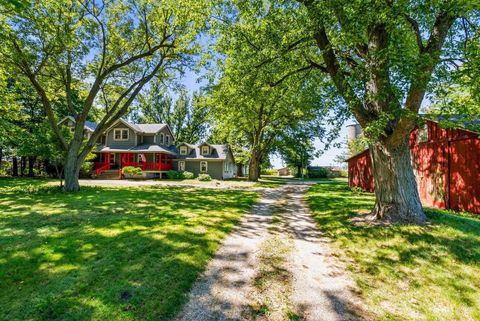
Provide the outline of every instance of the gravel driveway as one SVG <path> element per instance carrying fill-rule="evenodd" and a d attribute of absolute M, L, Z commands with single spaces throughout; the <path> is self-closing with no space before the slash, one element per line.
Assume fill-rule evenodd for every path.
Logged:
<path fill-rule="evenodd" d="M 282 231 L 291 241 L 287 243 L 293 247 L 287 254 L 285 271 L 292 277 L 288 287 L 288 306 L 293 307 L 293 311 L 287 311 L 288 315 L 295 315 L 297 320 L 326 320 L 330 321 L 343 320 L 359 320 L 358 314 L 363 308 L 362 302 L 355 293 L 356 287 L 343 266 L 334 256 L 328 239 L 322 236 L 310 215 L 304 199 L 304 193 L 313 182 L 301 184 L 292 182 L 280 188 L 262 191 L 262 197 L 254 206 L 251 211 L 225 240 L 206 270 L 194 285 L 190 293 L 188 302 L 176 321 L 223 320 L 275 320 L 271 316 L 279 314 L 272 310 L 286 308 L 275 302 L 271 303 L 264 315 L 252 312 L 252 297 L 261 297 L 262 293 L 254 286 L 262 255 L 261 245 L 271 237 L 271 226 L 279 223 L 271 221 L 274 214 L 276 221 L 281 220 Z"/>

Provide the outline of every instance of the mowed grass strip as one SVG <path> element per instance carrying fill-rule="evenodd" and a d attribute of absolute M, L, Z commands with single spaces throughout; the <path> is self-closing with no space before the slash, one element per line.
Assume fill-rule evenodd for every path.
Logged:
<path fill-rule="evenodd" d="M 318 184 L 312 187 L 307 194 L 310 207 L 322 231 L 332 238 L 339 258 L 346 261 L 356 281 L 362 290 L 362 294 L 377 320 L 480 320 L 480 220 L 472 215 L 455 214 L 435 209 L 425 209 L 431 223 L 427 226 L 377 226 L 353 224 L 351 220 L 358 213 L 365 213 L 372 208 L 374 201 L 373 193 L 352 193 L 346 184 L 332 183 L 330 184 Z"/>
<path fill-rule="evenodd" d="M 252 192 L 202 189 L 157 188 L 112 188 L 84 187 L 81 192 L 72 194 L 63 193 L 53 186 L 42 186 L 36 183 L 37 187 L 26 185 L 16 188 L 4 181 L 0 193 L 0 320 L 172 320 L 185 301 L 190 287 L 216 250 L 220 241 L 249 209 L 258 196 Z"/>

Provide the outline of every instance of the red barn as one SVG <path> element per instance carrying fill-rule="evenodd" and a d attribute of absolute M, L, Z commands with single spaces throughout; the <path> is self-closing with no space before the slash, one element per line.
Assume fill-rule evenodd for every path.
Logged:
<path fill-rule="evenodd" d="M 424 126 L 414 129 L 411 133 L 410 142 L 412 161 L 421 200 L 424 206 L 451 209 L 458 211 L 466 211 L 480 214 L 480 141 L 479 134 L 465 129 L 442 129 L 436 121 L 428 120 Z M 359 187 L 366 191 L 374 192 L 374 182 L 371 159 L 368 150 L 365 151 L 348 159 L 349 185 L 353 187 Z"/>

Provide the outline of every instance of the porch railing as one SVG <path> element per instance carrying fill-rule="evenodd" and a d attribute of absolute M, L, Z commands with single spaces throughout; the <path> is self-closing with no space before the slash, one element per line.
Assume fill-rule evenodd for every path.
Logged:
<path fill-rule="evenodd" d="M 138 167 L 142 169 L 144 171 L 158 171 L 171 170 L 172 168 L 172 164 L 170 163 L 147 162 L 124 162 L 123 164 L 122 162 L 122 167 L 129 166 Z"/>
<path fill-rule="evenodd" d="M 97 161 L 94 165 L 94 167 L 97 169 L 95 170 L 96 176 L 99 176 L 103 171 L 111 169 L 110 168 L 110 163 L 97 163 Z"/>

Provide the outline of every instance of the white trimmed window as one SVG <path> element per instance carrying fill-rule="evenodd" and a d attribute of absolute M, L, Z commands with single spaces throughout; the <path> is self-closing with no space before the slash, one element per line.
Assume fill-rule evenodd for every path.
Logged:
<path fill-rule="evenodd" d="M 129 130 L 125 128 L 116 128 L 118 129 L 114 129 L 114 133 L 113 137 L 115 141 L 125 141 L 129 139 Z"/>
<path fill-rule="evenodd" d="M 225 161 L 224 164 L 224 172 L 229 172 L 229 163 Z"/>
<path fill-rule="evenodd" d="M 187 155 L 188 148 L 186 147 L 188 146 L 180 146 L 180 155 Z"/>
<path fill-rule="evenodd" d="M 159 139 L 159 143 L 162 144 L 164 144 L 164 134 L 162 133 L 160 133 Z"/>
<path fill-rule="evenodd" d="M 208 155 L 209 153 L 209 146 L 202 146 L 201 150 L 201 154 L 204 155 Z"/>
<path fill-rule="evenodd" d="M 179 161 L 178 164 L 178 170 L 181 171 L 185 171 L 185 161 Z"/>
<path fill-rule="evenodd" d="M 200 164 L 200 172 L 202 173 L 206 173 L 208 170 L 208 163 L 205 161 L 201 161 Z"/>
<path fill-rule="evenodd" d="M 165 139 L 165 143 L 168 147 L 170 144 L 170 136 L 168 135 L 166 135 Z"/>

